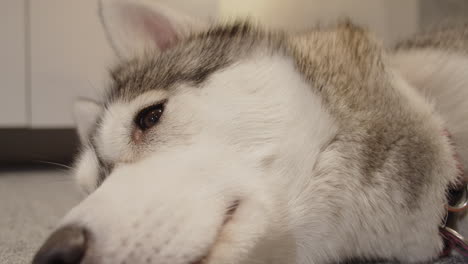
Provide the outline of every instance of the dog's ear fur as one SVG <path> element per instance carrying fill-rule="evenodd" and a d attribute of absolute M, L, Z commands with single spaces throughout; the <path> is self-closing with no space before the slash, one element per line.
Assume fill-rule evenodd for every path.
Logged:
<path fill-rule="evenodd" d="M 102 112 L 103 108 L 100 104 L 90 99 L 81 98 L 74 102 L 74 115 L 78 134 L 82 143 L 88 142 L 90 134 L 94 128 L 97 124 L 97 121 L 100 113 Z"/>
<path fill-rule="evenodd" d="M 188 16 L 161 4 L 158 0 L 99 0 L 99 11 L 102 23 L 112 46 L 118 56 L 125 59 L 137 55 L 141 55 L 149 52 L 154 53 L 161 52 L 175 45 L 178 41 L 191 33 L 207 27 L 208 23 L 192 18 Z"/>

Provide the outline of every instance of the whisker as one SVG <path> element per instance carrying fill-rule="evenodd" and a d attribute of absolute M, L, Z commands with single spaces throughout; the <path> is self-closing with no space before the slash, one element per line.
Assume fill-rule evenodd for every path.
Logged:
<path fill-rule="evenodd" d="M 58 166 L 58 167 L 67 169 L 68 170 L 72 169 L 73 168 L 64 164 L 48 161 L 40 160 L 32 160 L 35 162 L 46 164 Z"/>

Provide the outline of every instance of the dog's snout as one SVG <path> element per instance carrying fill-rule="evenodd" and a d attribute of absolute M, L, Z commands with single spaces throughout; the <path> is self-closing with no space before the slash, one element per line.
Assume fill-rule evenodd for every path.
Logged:
<path fill-rule="evenodd" d="M 65 226 L 54 232 L 45 242 L 36 254 L 33 260 L 33 264 L 79 264 L 84 257 L 88 244 L 88 236 L 89 234 L 87 230 L 78 226 Z"/>

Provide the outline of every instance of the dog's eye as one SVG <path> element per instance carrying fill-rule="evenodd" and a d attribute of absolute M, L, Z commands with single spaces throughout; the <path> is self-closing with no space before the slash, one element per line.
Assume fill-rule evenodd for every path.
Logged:
<path fill-rule="evenodd" d="M 137 116 L 135 122 L 138 127 L 143 131 L 148 129 L 156 125 L 161 117 L 164 110 L 164 104 L 162 103 L 160 104 L 154 105 L 146 108 L 140 111 Z"/>

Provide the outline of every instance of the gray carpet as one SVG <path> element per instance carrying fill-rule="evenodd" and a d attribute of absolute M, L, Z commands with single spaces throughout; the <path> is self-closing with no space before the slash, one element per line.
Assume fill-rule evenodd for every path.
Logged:
<path fill-rule="evenodd" d="M 4 171 L 0 171 L 0 264 L 24 264 L 29 263 L 34 252 L 59 220 L 69 209 L 79 202 L 80 198 L 80 194 L 76 190 L 71 180 L 63 171 L 41 170 L 22 171 L 14 170 Z M 453 257 L 452 258 L 441 260 L 437 262 L 447 264 L 464 263 L 468 263 L 468 258 Z M 468 221 L 465 221 L 462 226 L 465 235 L 468 235 Z"/>
<path fill-rule="evenodd" d="M 73 183 L 60 171 L 43 170 L 25 171 L 17 171 L 12 170 L 0 172 L 0 264 L 21 264 L 30 263 L 33 253 L 63 215 L 80 200 L 80 196 L 74 188 Z"/>

